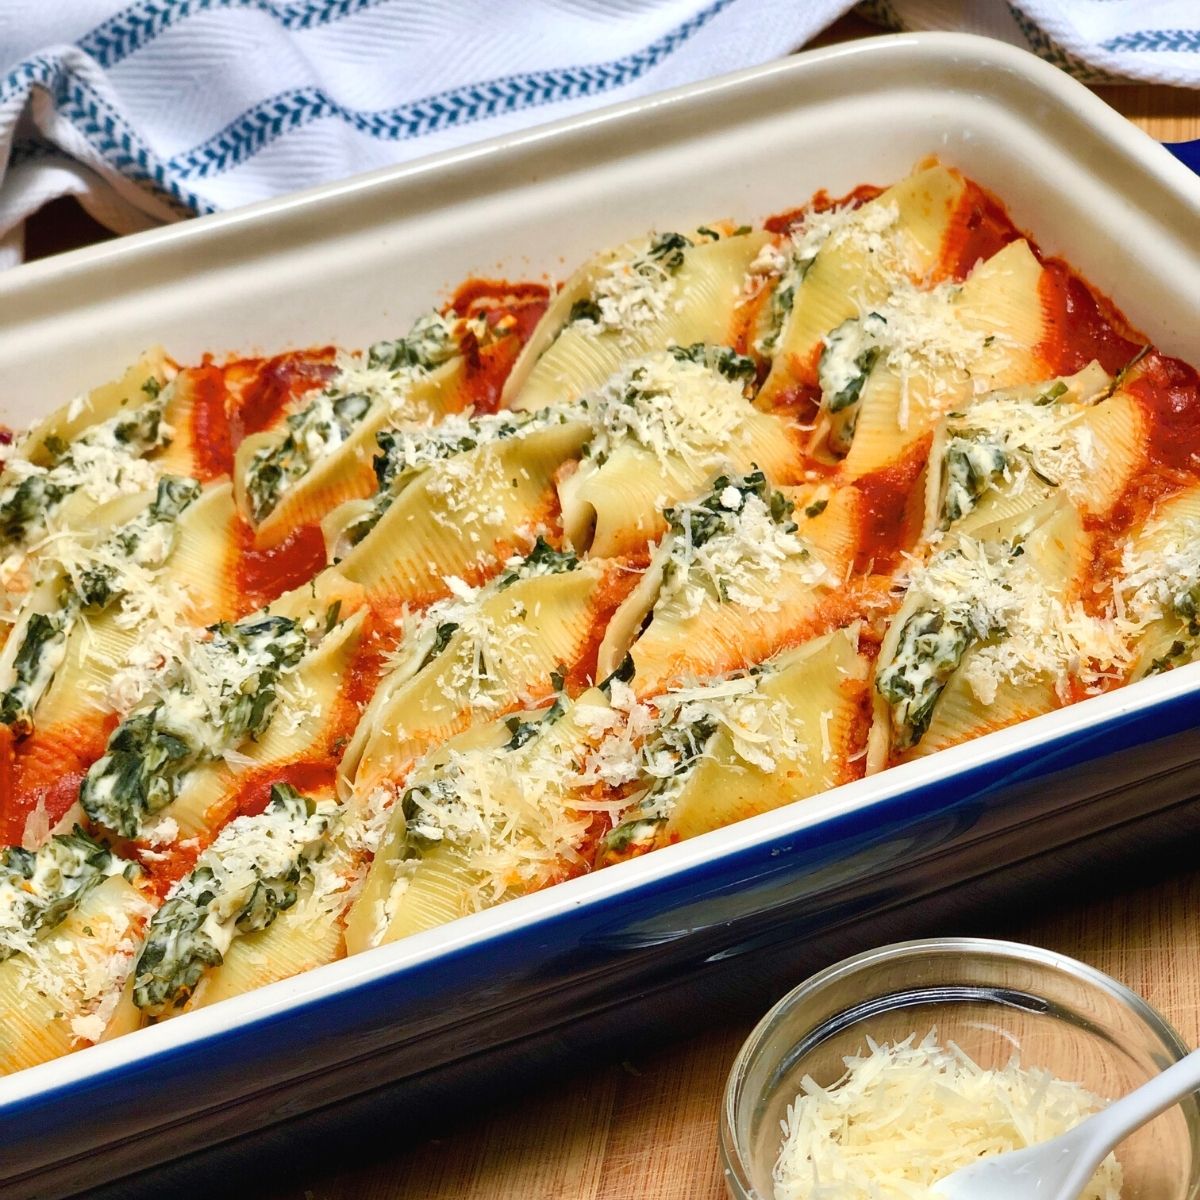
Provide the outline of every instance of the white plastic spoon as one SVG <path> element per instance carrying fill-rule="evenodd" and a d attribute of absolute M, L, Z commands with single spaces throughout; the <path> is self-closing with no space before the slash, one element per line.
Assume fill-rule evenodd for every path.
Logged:
<path fill-rule="evenodd" d="M 1131 1093 L 1083 1121 L 1065 1134 L 1034 1146 L 993 1156 L 958 1170 L 933 1185 L 932 1194 L 945 1200 L 1076 1200 L 1105 1157 L 1125 1137 L 1193 1091 L 1200 1090 L 1200 1050 L 1196 1050 Z"/>

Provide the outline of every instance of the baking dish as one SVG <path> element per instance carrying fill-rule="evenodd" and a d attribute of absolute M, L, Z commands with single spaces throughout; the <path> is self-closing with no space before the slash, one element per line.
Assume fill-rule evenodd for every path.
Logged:
<path fill-rule="evenodd" d="M 160 340 L 183 362 L 209 351 L 267 351 L 333 341 L 361 346 L 408 322 L 439 292 L 468 274 L 561 277 L 566 264 L 654 225 L 687 226 L 720 214 L 743 219 L 793 207 L 821 187 L 837 195 L 865 181 L 889 182 L 931 151 L 999 194 L 1047 252 L 1064 256 L 1169 354 L 1200 359 L 1200 188 L 1184 167 L 1078 85 L 1032 57 L 985 39 L 922 34 L 838 47 L 364 178 L 25 267 L 0 278 L 0 419 L 23 423 Z M 774 955 L 777 968 L 830 932 L 1046 855 L 1088 854 L 1097 841 L 1162 836 L 1191 825 L 1200 760 L 1191 747 L 1198 665 L 1171 673 L 772 813 L 0 1081 L 0 1195 L 62 1195 L 398 1080 L 420 1095 L 429 1072 L 568 1030 L 599 1028 L 620 1005 L 642 1001 L 623 1021 L 641 1021 L 652 998 Z"/>

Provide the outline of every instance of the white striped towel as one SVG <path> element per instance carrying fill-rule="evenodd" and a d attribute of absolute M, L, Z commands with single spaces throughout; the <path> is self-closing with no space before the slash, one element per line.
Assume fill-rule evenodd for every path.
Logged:
<path fill-rule="evenodd" d="M 120 232 L 242 204 L 778 57 L 796 48 L 852 6 L 852 0 L 523 0 L 521 4 L 479 0 L 54 0 L 0 0 L 0 233 L 14 262 L 21 221 L 52 197 L 73 193 L 99 221 Z M 988 33 L 1024 45 L 1084 77 L 1118 77 L 1200 86 L 1200 0 L 868 0 L 867 15 L 894 28 L 956 28 Z"/>

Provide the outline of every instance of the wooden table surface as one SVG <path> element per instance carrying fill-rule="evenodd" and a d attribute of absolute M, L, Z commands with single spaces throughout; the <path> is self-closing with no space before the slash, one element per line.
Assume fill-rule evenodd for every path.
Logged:
<path fill-rule="evenodd" d="M 371 1162 L 349 1167 L 331 1152 L 328 1170 L 263 1200 L 721 1200 L 725 1195 L 717 1159 L 717 1111 L 729 1065 L 753 1023 L 720 1024 L 652 1055 L 601 1065 L 580 1076 L 516 1095 L 499 1107 L 458 1120 L 447 1116 L 436 1137 L 408 1145 L 401 1129 Z M 1044 946 L 1087 961 L 1125 982 L 1163 1012 L 1189 1043 L 1200 1044 L 1200 869 L 1131 884 L 1117 881 L 1110 893 L 1084 901 L 1066 895 L 1033 918 L 978 920 L 956 933 L 1004 936 Z M 1103 98 L 1161 141 L 1200 139 L 1200 92 L 1149 86 L 1097 88 Z M 62 201 L 30 224 L 28 248 L 34 255 L 98 237 L 104 232 L 84 221 L 69 201 Z M 849 18 L 821 38 L 824 43 L 867 34 L 872 28 Z"/>

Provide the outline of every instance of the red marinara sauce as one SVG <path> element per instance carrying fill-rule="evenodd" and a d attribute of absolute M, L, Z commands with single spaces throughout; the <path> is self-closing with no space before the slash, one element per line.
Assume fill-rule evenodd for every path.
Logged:
<path fill-rule="evenodd" d="M 236 524 L 237 548 L 235 575 L 238 591 L 245 609 L 249 610 L 267 604 L 284 593 L 307 582 L 327 565 L 325 541 L 319 525 L 303 525 L 296 528 L 280 543 L 266 548 L 257 548 L 254 543 L 254 533 L 250 526 L 240 521 Z"/>
<path fill-rule="evenodd" d="M 263 812 L 269 802 L 272 788 L 277 784 L 288 784 L 304 795 L 312 796 L 330 792 L 335 784 L 337 765 L 333 758 L 285 763 L 276 763 L 251 772 L 241 779 L 238 789 L 231 797 L 220 802 L 222 822 L 241 816 L 256 816 Z"/>
<path fill-rule="evenodd" d="M 1107 371 L 1114 375 L 1129 364 L 1144 343 L 1133 336 L 1124 318 L 1110 301 L 1095 294 L 1061 259 L 1043 259 L 1044 272 L 1039 286 L 1047 332 L 1037 350 L 1047 365 L 1049 374 L 1073 374 L 1095 359 Z"/>
<path fill-rule="evenodd" d="M 923 488 L 918 484 L 925 469 L 933 434 L 927 434 L 894 463 L 856 479 L 852 485 L 862 498 L 860 513 L 860 537 L 854 570 L 861 573 L 887 571 L 896 565 L 902 552 L 912 548 L 918 540 L 923 518 Z"/>
<path fill-rule="evenodd" d="M 21 844 L 28 819 L 41 806 L 49 827 L 57 824 L 78 799 L 80 786 L 89 767 L 103 754 L 107 738 L 116 724 L 115 714 L 83 722 L 73 728 L 60 726 L 35 731 L 23 740 L 14 741 L 9 725 L 0 725 L 0 845 Z"/>
<path fill-rule="evenodd" d="M 1135 398 L 1148 420 L 1149 428 L 1148 454 L 1152 462 L 1160 466 L 1200 474 L 1200 375 L 1195 368 L 1180 360 L 1152 352 L 1146 355 L 1125 385 L 1125 390 Z"/>
<path fill-rule="evenodd" d="M 235 450 L 244 438 L 276 423 L 293 400 L 327 383 L 333 372 L 334 349 L 327 347 L 288 353 L 270 358 L 242 358 L 217 366 L 208 355 L 199 367 L 185 369 L 180 376 L 180 385 L 190 390 L 191 408 L 190 429 L 196 473 L 204 482 L 232 473 Z"/>
<path fill-rule="evenodd" d="M 463 338 L 464 375 L 461 392 L 461 408 L 471 408 L 477 413 L 492 413 L 497 411 L 505 382 L 520 352 L 549 306 L 550 289 L 539 283 L 473 278 L 463 283 L 453 295 L 447 309 L 461 316 L 484 318 L 497 338 L 482 345 L 472 333 Z"/>
<path fill-rule="evenodd" d="M 201 366 L 183 370 L 176 386 L 190 391 L 191 409 L 190 421 L 194 472 L 200 480 L 207 482 L 229 473 L 232 467 L 233 449 L 229 420 L 227 395 L 224 372 L 207 358 Z"/>
<path fill-rule="evenodd" d="M 966 181 L 964 192 L 952 216 L 944 239 L 939 262 L 934 272 L 935 278 L 963 281 L 978 263 L 991 257 L 1021 235 L 1002 204 L 991 194 L 972 182 Z"/>
<path fill-rule="evenodd" d="M 244 438 L 276 424 L 294 400 L 327 384 L 334 374 L 333 360 L 336 352 L 332 346 L 291 352 L 265 359 L 257 358 L 238 359 L 225 364 L 224 371 L 231 398 L 230 411 L 231 442 L 234 451 Z"/>

